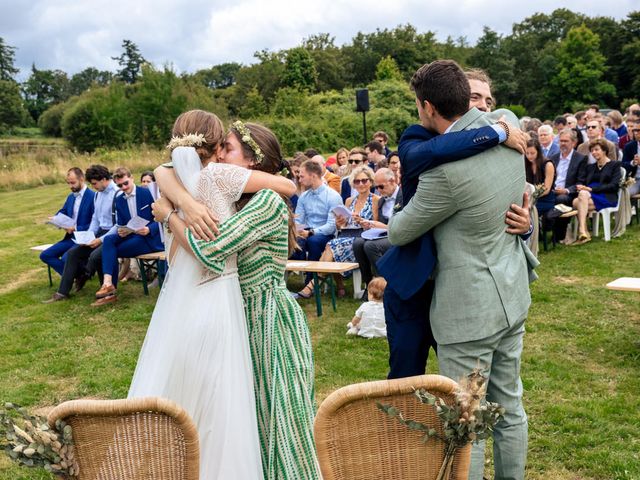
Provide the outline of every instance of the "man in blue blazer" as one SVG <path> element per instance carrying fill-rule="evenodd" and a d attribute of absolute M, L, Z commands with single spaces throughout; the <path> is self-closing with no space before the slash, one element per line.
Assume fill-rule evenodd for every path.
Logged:
<path fill-rule="evenodd" d="M 117 301 L 118 258 L 131 258 L 139 255 L 165 250 L 160 235 L 159 224 L 154 221 L 151 206 L 154 201 L 153 196 L 146 187 L 136 187 L 130 171 L 126 168 L 120 166 L 113 174 L 114 181 L 121 192 L 117 194 L 115 202 L 116 216 L 116 223 L 103 239 L 102 258 L 102 266 L 104 274 L 103 284 L 96 294 L 97 301 L 91 306 L 99 306 Z M 127 224 L 135 215 L 149 221 L 147 225 L 133 232 L 126 228 Z"/>
<path fill-rule="evenodd" d="M 56 214 L 61 213 L 71 218 L 75 221 L 75 226 L 68 228 L 63 239 L 42 252 L 40 255 L 41 260 L 55 270 L 58 274 L 62 275 L 64 269 L 65 255 L 68 250 L 76 245 L 72 240 L 74 231 L 85 231 L 89 229 L 94 211 L 94 192 L 88 189 L 85 184 L 83 171 L 80 168 L 74 167 L 67 171 L 66 181 L 71 191 L 66 200 L 63 206 Z"/>
<path fill-rule="evenodd" d="M 433 283 L 430 278 L 436 263 L 435 245 L 432 233 L 428 233 L 403 247 L 392 247 L 377 263 L 378 272 L 389 282 L 384 294 L 385 316 L 390 353 L 388 378 L 401 378 L 424 374 L 430 347 L 437 351 L 437 344 L 433 337 L 429 319 L 429 307 L 433 291 Z M 503 128 L 496 125 L 439 135 L 426 129 L 421 125 L 412 125 L 403 132 L 399 144 L 399 151 L 402 169 L 402 203 L 405 207 L 416 192 L 420 174 L 449 162 L 463 159 L 483 152 L 507 140 L 506 146 L 524 151 L 522 132 L 511 129 L 512 136 L 508 138 Z M 472 74 L 470 78 L 471 90 L 470 106 L 486 111 L 492 108 L 489 80 L 482 82 Z M 530 221 L 527 208 L 512 207 L 512 211 L 507 213 L 507 222 L 510 226 L 509 233 L 522 234 L 529 230 Z"/>

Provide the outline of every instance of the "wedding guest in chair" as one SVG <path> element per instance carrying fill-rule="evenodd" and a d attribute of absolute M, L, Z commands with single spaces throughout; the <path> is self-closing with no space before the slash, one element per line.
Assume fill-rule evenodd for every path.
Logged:
<path fill-rule="evenodd" d="M 66 215 L 74 221 L 74 225 L 65 229 L 65 234 L 63 239 L 42 252 L 40 255 L 41 260 L 55 270 L 58 274 L 62 276 L 64 267 L 65 255 L 67 251 L 76 245 L 72 240 L 74 231 L 87 231 L 89 228 L 94 211 L 94 192 L 88 189 L 85 183 L 85 178 L 84 174 L 80 168 L 74 167 L 68 170 L 66 177 L 66 181 L 71 191 L 66 200 L 63 206 L 57 213 Z"/>
<path fill-rule="evenodd" d="M 104 274 L 103 284 L 96 294 L 97 299 L 91 306 L 100 306 L 117 301 L 118 258 L 130 258 L 147 253 L 157 252 L 164 249 L 160 234 L 158 222 L 154 222 L 151 206 L 154 200 L 149 190 L 144 187 L 136 187 L 130 171 L 126 168 L 120 167 L 114 172 L 113 176 L 116 186 L 124 193 L 117 196 L 115 201 L 116 213 L 116 223 L 104 238 L 102 256 L 102 266 Z M 145 226 L 140 227 L 133 231 L 126 226 L 135 216 L 150 222 Z"/>

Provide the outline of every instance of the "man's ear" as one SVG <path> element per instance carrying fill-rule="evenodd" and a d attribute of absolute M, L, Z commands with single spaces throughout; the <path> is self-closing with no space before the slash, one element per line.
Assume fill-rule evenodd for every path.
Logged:
<path fill-rule="evenodd" d="M 433 117 L 436 112 L 436 111 L 433 105 L 429 101 L 425 100 L 423 103 L 423 106 L 426 113 L 427 113 L 428 117 Z"/>

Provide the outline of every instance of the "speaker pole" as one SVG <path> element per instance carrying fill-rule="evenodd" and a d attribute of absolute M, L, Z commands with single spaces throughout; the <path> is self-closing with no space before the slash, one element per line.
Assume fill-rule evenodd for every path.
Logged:
<path fill-rule="evenodd" d="M 362 112 L 363 116 L 363 124 L 364 140 L 363 145 L 368 143 L 367 129 L 366 122 L 366 111 L 364 111 Z"/>

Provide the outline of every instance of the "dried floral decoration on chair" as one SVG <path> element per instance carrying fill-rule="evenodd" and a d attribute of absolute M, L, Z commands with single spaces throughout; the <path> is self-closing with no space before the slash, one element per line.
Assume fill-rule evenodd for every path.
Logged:
<path fill-rule="evenodd" d="M 432 406 L 443 425 L 443 434 L 438 433 L 435 428 L 413 420 L 406 419 L 398 409 L 390 405 L 377 402 L 377 406 L 388 415 L 395 418 L 402 424 L 413 430 L 424 432 L 423 442 L 427 442 L 431 438 L 437 438 L 444 442 L 446 450 L 444 460 L 436 480 L 445 480 L 449 478 L 452 471 L 455 451 L 471 442 L 483 440 L 489 437 L 495 425 L 503 418 L 505 410 L 501 405 L 491 402 L 481 403 L 486 396 L 487 378 L 482 375 L 481 368 L 477 368 L 461 380 L 454 394 L 455 400 L 454 405 L 448 405 L 442 398 L 438 398 L 422 389 L 416 390 L 414 393 L 421 403 Z"/>
<path fill-rule="evenodd" d="M 0 411 L 0 432 L 4 438 L 0 438 L 0 445 L 11 459 L 20 465 L 30 467 L 41 467 L 50 472 L 65 479 L 78 478 L 78 467 L 74 455 L 71 426 L 58 419 L 54 428 L 49 427 L 46 417 L 31 415 L 23 407 L 10 403 L 5 403 L 5 411 Z M 12 416 L 9 411 L 17 413 Z"/>

